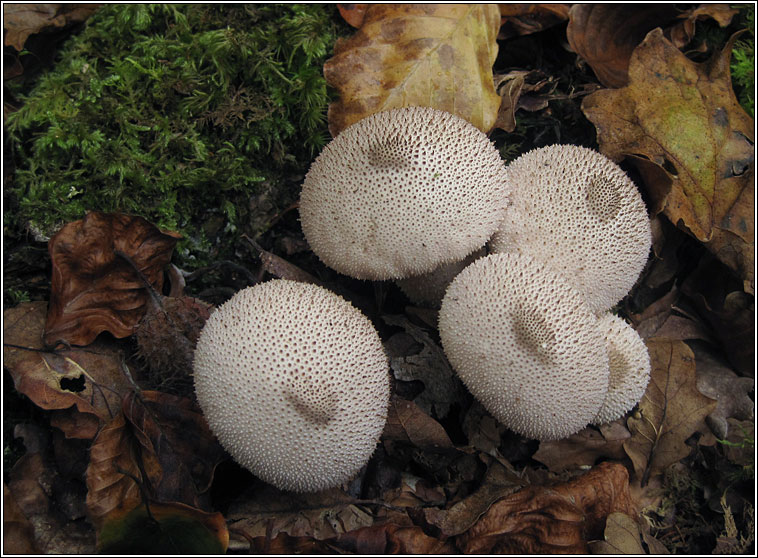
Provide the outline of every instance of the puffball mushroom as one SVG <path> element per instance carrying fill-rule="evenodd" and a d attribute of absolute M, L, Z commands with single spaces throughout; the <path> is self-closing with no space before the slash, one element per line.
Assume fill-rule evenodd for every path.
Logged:
<path fill-rule="evenodd" d="M 300 215 L 303 232 L 312 250 L 327 266 L 354 278 L 375 280 L 398 279 L 430 272 L 444 263 L 462 259 L 485 244 L 503 219 L 508 197 L 504 165 L 497 151 L 486 135 L 465 120 L 452 114 L 427 107 L 406 107 L 372 114 L 342 131 L 315 159 L 304 180 L 300 202 Z"/>
<path fill-rule="evenodd" d="M 632 181 L 617 164 L 594 150 L 572 145 L 552 145 L 530 151 L 509 164 L 506 168 L 512 203 L 504 220 L 490 242 L 491 251 L 528 254 L 550 265 L 553 270 L 563 274 L 585 297 L 590 308 L 598 314 L 609 309 L 629 292 L 646 263 L 651 245 L 651 230 L 645 206 L 639 192 Z"/>
<path fill-rule="evenodd" d="M 343 298 L 321 287 L 287 280 L 274 280 L 241 290 L 211 315 L 201 333 L 194 357 L 194 379 L 197 398 L 210 427 L 222 445 L 235 460 L 263 480 L 283 490 L 312 492 L 336 486 L 351 479 L 370 458 L 382 432 L 386 419 L 390 393 L 389 366 L 380 338 L 368 318 Z"/>
<path fill-rule="evenodd" d="M 648 351 L 643 341 L 634 329 L 620 317 L 607 313 L 598 319 L 598 325 L 604 334 L 610 365 L 609 387 L 603 405 L 592 423 L 597 425 L 607 423 L 621 417 L 638 403 L 645 393 L 650 377 L 651 366 Z"/>
<path fill-rule="evenodd" d="M 448 287 L 439 312 L 439 331 L 444 352 L 465 385 L 490 413 L 505 426 L 526 437 L 542 440 L 560 439 L 578 432 L 595 418 L 605 398 L 609 379 L 609 363 L 603 336 L 597 324 L 597 319 L 587 306 L 581 294 L 544 264 L 530 257 L 516 253 L 490 255 L 477 260 L 458 274 Z"/>

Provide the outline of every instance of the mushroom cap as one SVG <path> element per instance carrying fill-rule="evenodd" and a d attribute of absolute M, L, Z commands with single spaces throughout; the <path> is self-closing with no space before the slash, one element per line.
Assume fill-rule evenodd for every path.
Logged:
<path fill-rule="evenodd" d="M 597 318 L 588 308 L 582 296 L 559 275 L 529 256 L 514 254 L 492 254 L 477 260 L 458 274 L 448 287 L 439 312 L 439 330 L 443 348 L 451 364 L 469 390 L 497 420 L 510 429 L 526 437 L 544 440 L 564 438 L 582 429 L 597 415 L 607 391 L 609 371 L 603 336 L 597 326 Z"/>
<path fill-rule="evenodd" d="M 336 486 L 352 478 L 372 455 L 384 427 L 389 401 L 389 365 L 380 339 L 369 319 L 343 298 L 321 287 L 287 280 L 273 280 L 241 290 L 211 315 L 201 333 L 194 356 L 194 379 L 197 398 L 210 427 L 222 445 L 235 460 L 263 480 L 283 490 L 312 492 Z"/>
<path fill-rule="evenodd" d="M 591 149 L 570 145 L 552 145 L 530 151 L 509 164 L 506 169 L 512 202 L 502 223 L 490 242 L 492 252 L 515 252 L 527 254 L 547 263 L 558 272 L 563 274 L 586 298 L 591 309 L 598 314 L 611 308 L 629 292 L 646 264 L 651 244 L 651 228 L 644 203 L 637 188 L 620 167 L 603 155 Z"/>
<path fill-rule="evenodd" d="M 592 423 L 597 425 L 607 423 L 618 419 L 637 404 L 645 393 L 650 377 L 651 366 L 648 351 L 643 341 L 635 330 L 621 318 L 607 312 L 598 319 L 598 325 L 605 337 L 610 369 L 609 386 L 603 405 Z"/>
<path fill-rule="evenodd" d="M 432 271 L 421 275 L 399 279 L 395 281 L 403 293 L 415 304 L 433 307 L 439 307 L 448 285 L 458 273 L 477 259 L 485 255 L 485 249 L 483 248 L 472 253 L 462 260 L 457 260 L 443 264 Z"/>
<path fill-rule="evenodd" d="M 459 116 L 427 107 L 406 107 L 373 114 L 348 127 L 329 143 L 315 160 L 305 178 L 300 201 L 300 218 L 305 237 L 314 253 L 329 267 L 355 278 L 376 280 L 397 279 L 426 273 L 447 262 L 462 259 L 485 244 L 503 219 L 507 200 L 504 164 L 498 152 L 484 133 Z"/>

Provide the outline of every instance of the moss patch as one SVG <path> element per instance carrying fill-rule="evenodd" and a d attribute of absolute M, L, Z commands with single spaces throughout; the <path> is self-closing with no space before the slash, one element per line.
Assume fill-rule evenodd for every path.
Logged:
<path fill-rule="evenodd" d="M 61 50 L 55 68 L 39 77 L 28 92 L 11 89 L 25 104 L 6 119 L 15 171 L 6 193 L 6 227 L 27 228 L 45 237 L 65 222 L 81 218 L 87 210 L 118 211 L 141 215 L 163 228 L 176 230 L 186 235 L 179 247 L 180 259 L 204 263 L 213 252 L 228 251 L 239 234 L 256 235 L 266 228 L 272 216 L 295 200 L 303 171 L 327 140 L 326 109 L 329 98 L 321 68 L 336 38 L 338 27 L 334 6 L 310 5 L 105 5 L 92 16 L 82 33 L 70 39 Z"/>

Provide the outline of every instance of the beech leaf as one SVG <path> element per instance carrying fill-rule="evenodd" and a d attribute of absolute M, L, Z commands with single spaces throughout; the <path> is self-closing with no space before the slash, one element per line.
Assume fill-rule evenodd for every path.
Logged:
<path fill-rule="evenodd" d="M 330 131 L 333 137 L 348 126 L 373 113 L 413 105 L 428 106 L 455 114 L 487 133 L 493 128 L 501 101 L 494 88 L 492 69 L 498 50 L 496 39 L 501 22 L 497 4 L 371 4 L 366 11 L 360 29 L 350 38 L 335 45 L 334 54 L 324 65 L 324 75 L 327 83 L 338 90 L 341 99 L 329 106 L 328 117 Z"/>
<path fill-rule="evenodd" d="M 650 32 L 633 53 L 629 65 L 629 85 L 621 89 L 597 91 L 584 99 L 581 109 L 597 128 L 600 151 L 616 161 L 629 156 L 638 166 L 654 204 L 654 214 L 663 211 L 672 223 L 683 226 L 743 279 L 745 290 L 753 291 L 754 231 L 754 123 L 738 103 L 731 85 L 729 70 L 730 54 L 737 35 L 732 36 L 724 49 L 707 62 L 699 64 L 691 61 L 663 36 L 659 28 Z"/>
<path fill-rule="evenodd" d="M 51 297 L 45 329 L 44 342 L 49 345 L 62 341 L 74 345 L 88 345 L 100 333 L 106 330 L 118 338 L 130 336 L 147 309 L 149 294 L 131 264 L 125 259 L 116 255 L 116 250 L 126 254 L 158 292 L 162 290 L 164 269 L 169 264 L 174 246 L 180 236 L 175 233 L 165 233 L 141 217 L 91 212 L 84 219 L 66 224 L 49 242 L 49 251 L 52 261 Z"/>
<path fill-rule="evenodd" d="M 661 473 L 669 466 L 690 454 L 690 447 L 684 443 L 693 433 L 706 427 L 704 419 L 716 409 L 716 401 L 698 392 L 693 351 L 683 342 L 656 338 L 646 341 L 651 363 L 651 377 L 646 391 L 639 404 L 638 412 L 627 418 L 627 424 L 632 436 L 624 444 L 624 449 L 632 461 L 641 486 L 645 486 L 650 477 Z"/>
<path fill-rule="evenodd" d="M 122 368 L 122 357 L 118 349 L 103 340 L 84 349 L 80 348 L 52 351 L 45 351 L 42 338 L 47 308 L 46 302 L 29 302 L 4 311 L 3 319 L 4 343 L 4 366 L 10 371 L 16 390 L 30 398 L 40 408 L 55 412 L 51 420 L 52 424 L 62 430 L 68 437 L 86 439 L 94 438 L 100 425 L 109 421 L 119 413 L 121 397 L 130 390 L 131 386 Z"/>

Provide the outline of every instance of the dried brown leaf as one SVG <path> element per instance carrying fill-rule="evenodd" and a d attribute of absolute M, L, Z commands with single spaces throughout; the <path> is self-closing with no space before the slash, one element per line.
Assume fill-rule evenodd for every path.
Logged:
<path fill-rule="evenodd" d="M 451 554 L 456 549 L 450 544 L 427 535 L 418 527 L 385 523 L 383 524 L 359 528 L 324 540 L 319 540 L 307 537 L 296 537 L 282 533 L 273 538 L 257 537 L 250 540 L 250 552 L 266 554 L 331 554 L 338 553 L 372 555 L 397 554 L 403 555 L 420 554 Z"/>
<path fill-rule="evenodd" d="M 627 72 L 631 55 L 634 50 L 650 31 L 675 18 L 678 12 L 674 6 L 669 4 L 611 4 L 574 4 L 569 11 L 569 22 L 566 33 L 570 47 L 588 63 L 601 83 L 608 87 L 616 88 L 625 86 L 628 81 Z"/>
<path fill-rule="evenodd" d="M 164 270 L 170 261 L 173 249 L 179 237 L 177 233 L 163 232 L 141 217 L 91 212 L 84 219 L 66 224 L 49 242 L 49 250 L 52 261 L 51 297 L 45 329 L 44 342 L 50 346 L 61 341 L 74 345 L 88 345 L 101 332 L 108 331 L 118 338 L 129 336 L 145 313 L 149 298 L 149 294 L 131 264 L 125 259 L 116 255 L 116 250 L 126 254 L 158 293 L 162 289 Z"/>
<path fill-rule="evenodd" d="M 646 554 L 645 550 L 641 542 L 640 528 L 634 519 L 622 512 L 613 512 L 607 517 L 606 526 L 604 533 L 604 540 L 590 543 L 591 554 Z"/>
<path fill-rule="evenodd" d="M 624 424 L 623 419 L 596 427 L 589 427 L 567 438 L 555 441 L 541 442 L 538 451 L 534 454 L 533 458 L 547 466 L 549 470 L 556 472 L 564 470 L 587 466 L 593 466 L 600 458 L 622 460 L 626 455 L 623 449 L 623 444 L 631 435 Z"/>
<path fill-rule="evenodd" d="M 440 451 L 454 449 L 453 444 L 442 425 L 421 410 L 414 402 L 402 399 L 394 395 L 391 398 L 386 425 L 382 437 L 385 444 L 389 441 L 399 441 L 408 443 L 421 450 Z"/>
<path fill-rule="evenodd" d="M 728 419 L 733 418 L 740 420 L 754 420 L 754 403 L 749 394 L 754 391 L 754 378 L 740 377 L 706 347 L 699 344 L 690 344 L 691 348 L 695 357 L 697 378 L 697 389 L 704 395 L 717 401 L 715 409 L 706 419 L 708 425 L 717 438 L 726 439 L 728 435 L 729 425 Z"/>
<path fill-rule="evenodd" d="M 754 123 L 737 101 L 731 85 L 729 67 L 731 49 L 737 36 L 733 36 L 722 51 L 703 64 L 693 63 L 664 37 L 660 29 L 654 29 L 633 52 L 629 66 L 629 85 L 619 90 L 601 90 L 586 97 L 582 104 L 583 111 L 596 127 L 601 151 L 612 159 L 619 160 L 627 156 L 639 164 L 649 196 L 654 200 L 653 213 L 663 211 L 672 223 L 683 226 L 715 255 L 741 277 L 748 292 L 753 290 L 754 232 Z"/>
<path fill-rule="evenodd" d="M 493 461 L 488 468 L 481 485 L 475 492 L 458 502 L 448 509 L 428 508 L 423 509 L 423 521 L 431 527 L 439 531 L 441 537 L 450 537 L 467 532 L 491 507 L 493 503 L 504 497 L 511 495 L 524 487 L 525 481 L 514 472 L 498 461 Z"/>
<path fill-rule="evenodd" d="M 720 262 L 702 259 L 697 270 L 686 279 L 682 285 L 682 292 L 689 297 L 698 312 L 708 323 L 714 336 L 723 348 L 726 356 L 732 366 L 740 375 L 751 377 L 755 375 L 755 297 L 740 290 L 738 285 L 728 279 L 728 274 Z"/>
<path fill-rule="evenodd" d="M 234 530 L 249 539 L 262 538 L 275 538 L 280 535 L 286 535 L 290 537 L 303 537 L 313 540 L 321 541 L 363 527 L 373 525 L 374 517 L 370 510 L 359 504 L 339 489 L 335 489 L 314 493 L 305 493 L 301 494 L 281 491 L 270 485 L 266 485 L 232 504 L 225 515 L 229 524 L 234 526 Z"/>
<path fill-rule="evenodd" d="M 131 385 L 127 379 L 122 368 L 122 357 L 118 349 L 103 340 L 87 348 L 54 351 L 45 351 L 42 337 L 47 307 L 45 302 L 30 302 L 4 311 L 4 364 L 10 372 L 17 390 L 27 396 L 40 408 L 57 411 L 52 420 L 54 426 L 61 428 L 68 437 L 93 439 L 101 423 L 109 421 L 118 413 L 121 397 L 131 389 Z"/>
<path fill-rule="evenodd" d="M 608 515 L 617 511 L 630 514 L 636 514 L 629 492 L 628 475 L 625 467 L 616 463 L 604 462 L 590 470 L 587 474 L 563 484 L 550 487 L 531 486 L 503 498 L 494 503 L 475 525 L 457 538 L 456 545 L 462 552 L 482 554 L 509 553 L 521 554 L 536 553 L 586 553 L 587 547 L 586 542 L 601 535 Z"/>
<path fill-rule="evenodd" d="M 500 24 L 500 15 L 496 4 L 371 4 L 367 10 L 360 29 L 350 38 L 335 45 L 335 54 L 324 64 L 324 75 L 328 84 L 339 90 L 340 100 L 330 105 L 328 115 L 330 133 L 335 136 L 346 127 L 371 114 L 385 110 L 415 105 L 428 106 L 453 113 L 465 119 L 486 133 L 490 131 L 496 119 L 500 100 L 494 89 L 492 68 L 497 52 L 496 38 Z"/>
<path fill-rule="evenodd" d="M 155 391 L 141 391 L 139 395 L 133 392 L 126 396 L 123 403 L 124 415 L 131 425 L 131 431 L 139 445 L 142 459 L 157 463 L 161 474 L 150 478 L 151 498 L 164 502 L 168 501 L 179 502 L 198 508 L 208 507 L 207 495 L 216 465 L 224 458 L 224 452 L 209 428 L 200 409 L 192 400 Z"/>
<path fill-rule="evenodd" d="M 432 339 L 428 331 L 414 324 L 404 316 L 394 315 L 384 315 L 382 318 L 387 324 L 400 327 L 417 343 L 418 351 L 401 354 L 390 354 L 390 365 L 395 378 L 402 381 L 421 381 L 424 386 L 423 391 L 414 398 L 414 402 L 427 414 L 432 414 L 441 419 L 448 415 L 451 405 L 462 402 L 465 391 L 460 381 L 450 365 L 440 345 Z"/>
<path fill-rule="evenodd" d="M 41 32 L 49 28 L 61 28 L 69 24 L 84 21 L 97 10 L 100 4 L 57 4 L 38 3 L 34 4 L 3 4 L 3 24 L 5 31 L 5 45 L 14 47 L 19 52 L 23 50 L 25 42 L 30 35 Z"/>
<path fill-rule="evenodd" d="M 502 4 L 498 4 L 502 20 L 502 24 L 498 38 L 502 40 L 511 37 L 535 33 L 561 23 L 568 19 L 570 4 Z"/>
<path fill-rule="evenodd" d="M 3 554 L 37 554 L 38 550 L 36 547 L 34 539 L 34 529 L 31 523 L 16 503 L 13 495 L 5 483 L 4 486 L 3 509 Z"/>
<path fill-rule="evenodd" d="M 627 425 L 633 436 L 624 443 L 624 449 L 633 462 L 635 472 L 642 487 L 646 485 L 649 478 L 660 474 L 670 465 L 687 456 L 691 450 L 684 442 L 694 433 L 705 428 L 705 418 L 716 408 L 716 402 L 697 391 L 694 354 L 683 341 L 674 341 L 662 339 L 651 339 L 646 342 L 651 360 L 651 378 L 645 394 L 639 404 L 639 411 L 628 418 Z"/>
<path fill-rule="evenodd" d="M 363 22 L 364 16 L 369 4 L 338 4 L 337 6 L 340 14 L 347 23 L 353 27 L 360 28 Z"/>
<path fill-rule="evenodd" d="M 127 425 L 124 415 L 120 413 L 102 428 L 94 441 L 90 451 L 90 462 L 87 468 L 86 478 L 87 490 L 87 506 L 90 519 L 96 528 L 100 528 L 111 514 L 121 516 L 142 503 L 141 491 L 135 479 L 145 483 L 136 452 L 136 443 Z M 142 463 L 147 476 L 158 476 L 160 470 L 156 462 Z"/>
<path fill-rule="evenodd" d="M 677 23 L 667 30 L 667 35 L 675 45 L 679 48 L 686 46 L 691 41 L 695 34 L 695 30 L 696 22 L 708 18 L 713 19 L 722 27 L 729 25 L 732 19 L 739 11 L 727 4 L 701 4 L 690 9 L 679 15 Z"/>

